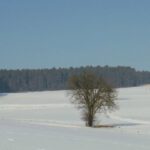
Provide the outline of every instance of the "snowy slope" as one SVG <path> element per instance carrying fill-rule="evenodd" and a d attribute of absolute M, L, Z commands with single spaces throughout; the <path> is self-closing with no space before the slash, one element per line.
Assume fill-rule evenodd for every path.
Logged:
<path fill-rule="evenodd" d="M 118 89 L 118 98 L 117 102 L 120 108 L 120 109 L 115 112 L 106 115 L 102 115 L 98 114 L 99 118 L 98 123 L 105 124 L 110 124 L 116 126 L 113 128 L 93 128 L 95 129 L 84 127 L 84 123 L 80 118 L 80 112 L 74 108 L 74 106 L 69 102 L 69 98 L 66 91 L 41 92 L 37 92 L 4 94 L 0 94 L 0 150 L 57 150 L 61 149 L 66 150 L 97 150 L 101 149 L 106 150 L 121 150 L 119 149 L 128 150 L 149 150 L 150 148 L 150 90 L 150 86 L 140 86 L 142 87 L 130 88 L 124 88 Z"/>

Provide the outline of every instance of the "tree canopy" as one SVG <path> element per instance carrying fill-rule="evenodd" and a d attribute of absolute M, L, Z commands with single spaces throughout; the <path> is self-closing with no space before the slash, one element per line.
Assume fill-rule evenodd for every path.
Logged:
<path fill-rule="evenodd" d="M 91 71 L 107 80 L 109 83 L 116 87 L 123 87 L 136 86 L 150 83 L 150 72 L 140 71 L 136 71 L 135 69 L 128 67 L 112 67 L 104 66 L 106 67 L 96 66 L 98 67 L 87 66 L 87 67 L 72 68 L 72 67 L 68 68 L 64 68 L 40 69 L 36 69 L 10 70 L 0 70 L 0 92 L 12 92 L 33 91 L 54 90 L 63 90 L 68 89 L 67 82 L 70 76 L 75 75 L 77 75 L 84 71 L 90 70 Z"/>

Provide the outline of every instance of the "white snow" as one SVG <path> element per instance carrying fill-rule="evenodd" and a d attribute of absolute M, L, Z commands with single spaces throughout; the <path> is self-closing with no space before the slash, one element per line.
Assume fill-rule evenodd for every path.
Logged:
<path fill-rule="evenodd" d="M 84 126 L 84 122 L 81 120 L 80 111 L 75 108 L 70 102 L 66 91 L 57 91 L 35 92 L 3 94 L 0 94 L 0 150 L 70 150 L 100 150 L 98 149 L 107 150 L 134 150 L 132 149 L 141 150 L 150 150 L 150 86 L 142 86 L 140 87 L 126 88 L 122 88 L 118 89 L 118 98 L 117 102 L 119 106 L 118 110 L 112 113 L 106 115 L 104 114 L 98 114 L 97 116 L 98 120 L 97 123 L 110 125 L 114 125 L 114 128 L 89 128 Z"/>

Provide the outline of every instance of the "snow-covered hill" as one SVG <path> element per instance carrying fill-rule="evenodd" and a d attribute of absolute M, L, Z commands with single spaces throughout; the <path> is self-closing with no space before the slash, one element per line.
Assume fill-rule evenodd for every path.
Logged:
<path fill-rule="evenodd" d="M 84 122 L 80 118 L 80 112 L 69 102 L 69 98 L 66 91 L 40 92 L 17 93 L 7 94 L 0 94 L 0 150 L 70 150 L 97 150 L 101 149 L 106 150 L 134 150 L 132 149 L 141 150 L 149 150 L 150 148 L 150 86 L 140 86 L 142 87 L 130 88 L 124 88 L 118 89 L 118 98 L 117 102 L 120 109 L 110 114 L 104 115 L 98 114 L 98 119 L 97 123 L 114 125 L 114 128 L 88 128 L 84 126 Z"/>

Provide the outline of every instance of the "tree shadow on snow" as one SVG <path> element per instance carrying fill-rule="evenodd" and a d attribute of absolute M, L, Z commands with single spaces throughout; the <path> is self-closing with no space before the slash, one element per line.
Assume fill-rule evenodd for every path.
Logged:
<path fill-rule="evenodd" d="M 114 127 L 120 127 L 131 126 L 140 125 L 137 123 L 119 123 L 117 124 L 113 124 Z"/>
<path fill-rule="evenodd" d="M 109 128 L 122 127 L 126 127 L 131 126 L 140 125 L 136 123 L 117 123 L 115 124 L 111 124 L 97 125 L 93 126 L 96 128 Z"/>
<path fill-rule="evenodd" d="M 7 93 L 0 93 L 0 97 L 7 96 L 9 94 Z"/>

